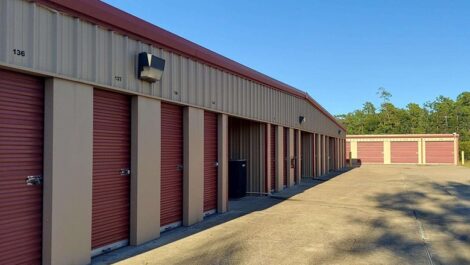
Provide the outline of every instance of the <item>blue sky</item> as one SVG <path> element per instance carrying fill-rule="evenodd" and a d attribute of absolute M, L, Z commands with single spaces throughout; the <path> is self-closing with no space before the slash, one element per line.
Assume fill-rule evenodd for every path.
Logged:
<path fill-rule="evenodd" d="M 272 0 L 242 0 L 232 1 L 200 0 L 196 1 L 170 0 L 105 0 L 110 4 L 254 69 L 307 92 L 333 114 L 341 114 L 360 108 L 365 101 L 380 102 L 375 92 L 382 86 L 392 93 L 392 103 L 402 107 L 410 102 L 423 103 L 434 99 L 440 95 L 454 98 L 463 91 L 470 91 L 470 1 L 444 0 L 439 1 L 429 0 L 325 0 L 321 1 L 303 0 L 290 1 Z"/>

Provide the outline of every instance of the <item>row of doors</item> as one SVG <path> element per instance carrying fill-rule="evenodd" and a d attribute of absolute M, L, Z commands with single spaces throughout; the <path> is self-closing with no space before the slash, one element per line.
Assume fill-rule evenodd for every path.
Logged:
<path fill-rule="evenodd" d="M 44 90 L 44 83 L 42 79 L 9 71 L 0 70 L 0 259 L 0 264 L 12 264 L 16 263 L 41 264 L 42 234 L 42 185 L 26 185 L 25 178 L 40 179 L 43 172 Z M 96 249 L 118 242 L 127 242 L 129 235 L 130 196 L 130 161 L 131 121 L 130 110 L 131 104 L 129 96 L 103 90 L 95 89 L 93 107 L 93 170 L 92 213 L 92 248 Z M 161 113 L 162 126 L 161 131 L 161 218 L 160 222 L 162 226 L 182 221 L 183 174 L 183 107 L 162 102 Z M 204 211 L 216 209 L 217 204 L 217 118 L 216 113 L 205 113 L 204 186 Z"/>
<path fill-rule="evenodd" d="M 425 149 L 426 163 L 435 163 L 450 164 L 454 163 L 454 141 L 427 141 L 425 145 Z M 412 163 L 416 164 L 419 163 L 418 141 L 393 141 L 390 143 L 391 153 L 391 163 Z M 378 141 L 374 142 L 357 142 L 357 158 L 361 160 L 361 163 L 377 163 L 379 164 L 384 163 L 384 145 L 382 141 Z M 347 154 L 349 157 L 350 144 L 348 141 L 347 146 Z"/>

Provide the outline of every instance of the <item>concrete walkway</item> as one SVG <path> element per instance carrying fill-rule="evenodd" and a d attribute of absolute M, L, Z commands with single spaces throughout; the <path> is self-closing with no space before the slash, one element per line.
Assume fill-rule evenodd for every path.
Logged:
<path fill-rule="evenodd" d="M 325 181 L 316 181 L 298 188 L 297 195 L 276 196 L 272 198 L 264 197 L 248 197 L 232 203 L 230 212 L 212 217 L 200 224 L 163 234 L 161 238 L 139 247 L 128 247 L 94 259 L 95 263 L 141 264 L 470 264 L 470 168 L 443 166 L 362 166 Z"/>

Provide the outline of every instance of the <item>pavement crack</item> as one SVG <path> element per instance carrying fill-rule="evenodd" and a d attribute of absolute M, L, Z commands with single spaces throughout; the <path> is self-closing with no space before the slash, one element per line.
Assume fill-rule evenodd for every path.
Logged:
<path fill-rule="evenodd" d="M 416 210 L 414 210 L 412 211 L 416 222 L 418 226 L 421 239 L 424 245 L 428 260 L 430 265 L 434 265 L 434 264 L 429 244 L 428 245 L 426 235 L 422 224 L 417 215 Z"/>

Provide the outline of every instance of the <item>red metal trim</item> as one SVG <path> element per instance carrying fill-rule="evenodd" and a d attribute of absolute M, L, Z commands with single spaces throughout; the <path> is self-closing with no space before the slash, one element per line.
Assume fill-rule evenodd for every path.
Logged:
<path fill-rule="evenodd" d="M 116 8 L 101 1 L 91 0 L 33 0 L 37 3 L 62 11 L 116 31 L 150 43 L 158 47 L 162 47 L 174 52 L 196 59 L 233 73 L 259 82 L 297 97 L 306 99 L 310 104 L 326 116 L 342 129 L 347 130 L 333 116 L 305 92 L 304 92 L 252 69 L 221 55 L 152 24 L 141 19 Z"/>

